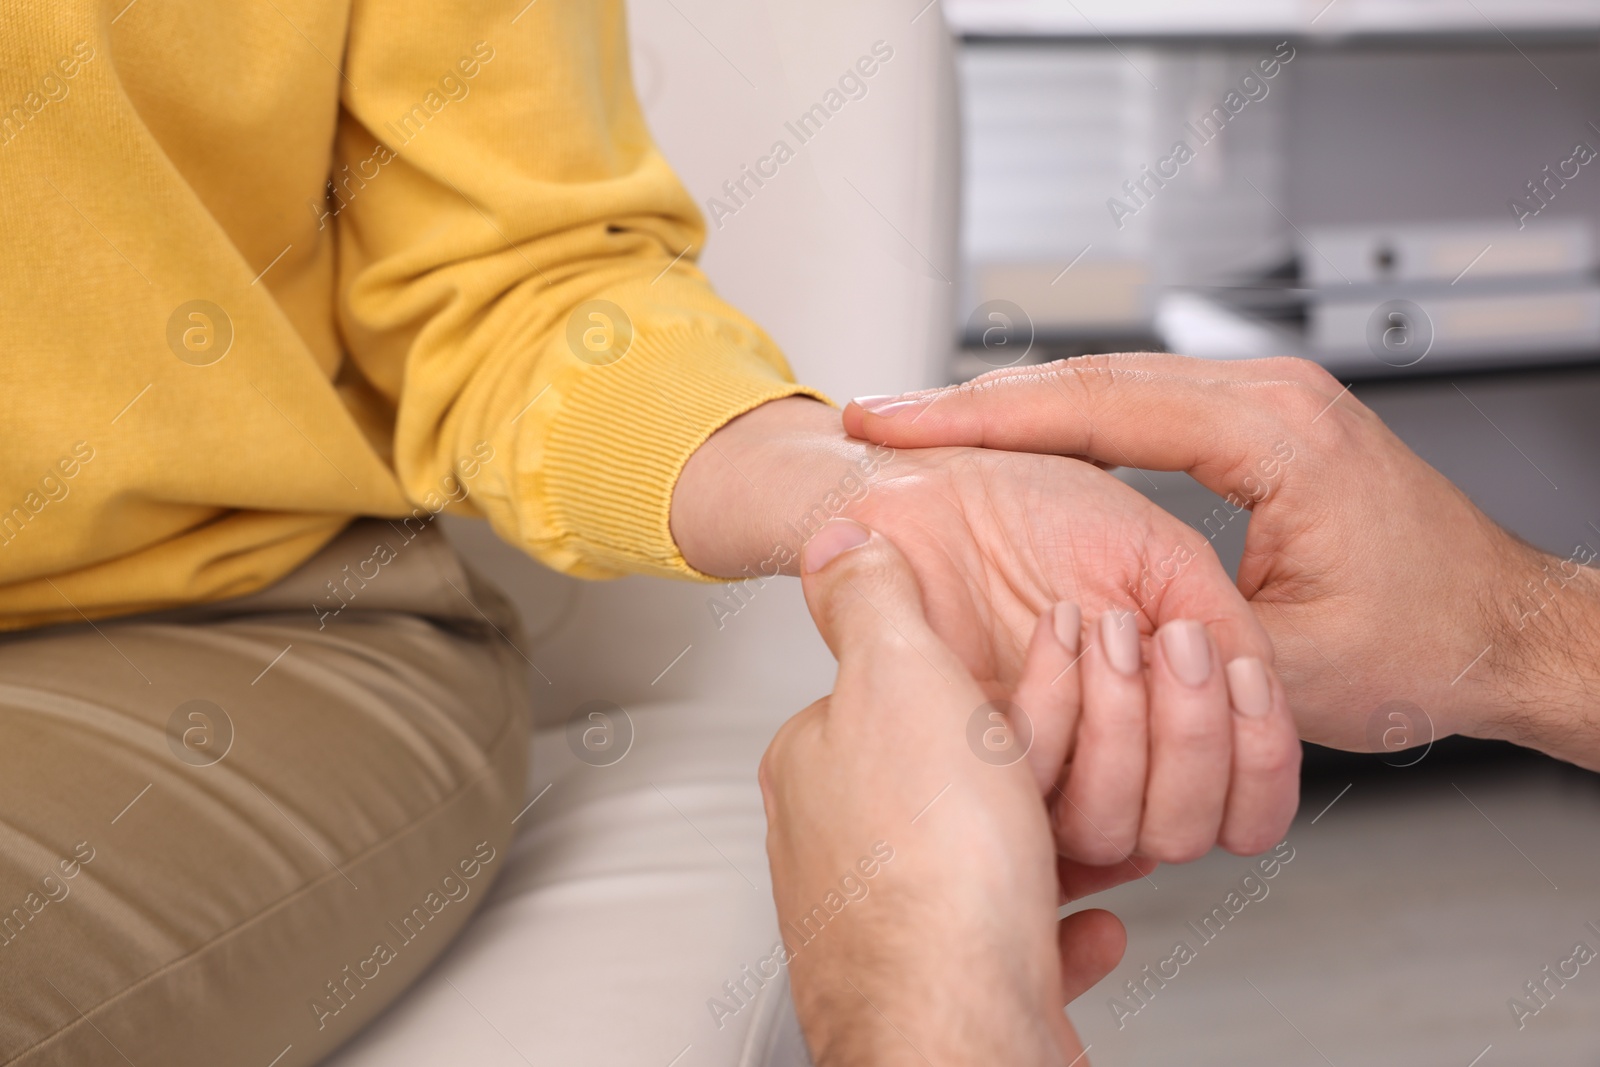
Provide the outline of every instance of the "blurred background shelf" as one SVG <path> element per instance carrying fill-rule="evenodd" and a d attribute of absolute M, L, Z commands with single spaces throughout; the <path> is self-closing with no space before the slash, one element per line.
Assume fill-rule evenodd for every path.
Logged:
<path fill-rule="evenodd" d="M 957 55 L 963 113 L 963 201 L 956 326 L 966 345 L 951 372 L 956 379 L 1027 354 L 1162 346 L 1207 355 L 1305 354 L 1351 380 L 1586 363 L 1600 357 L 1600 282 L 1595 277 L 1592 234 L 1600 231 L 1600 163 L 1583 162 L 1600 147 L 1600 4 L 1384 3 L 1333 0 L 1311 34 L 1274 39 L 1265 26 L 1310 23 L 1318 8 L 1292 4 L 953 3 L 950 14 L 969 36 Z M 1418 364 L 1361 349 L 1362 317 L 1401 297 L 1436 308 L 1441 343 Z M 1265 325 L 1259 336 L 1204 352 L 1193 329 L 1207 299 Z M 983 36 L 1026 14 L 1034 31 L 1086 17 L 1119 42 L 1093 32 Z M 1324 25 L 1396 25 L 1403 14 L 1417 32 L 1405 40 L 1323 32 Z M 1351 271 L 1351 254 L 1400 256 L 1393 278 Z M 1561 277 L 1538 278 L 1524 247 L 1566 254 Z M 1462 38 L 1463 11 L 1516 37 Z M 1565 299 L 1510 299 L 1517 285 L 1580 293 Z M 1421 277 L 1403 261 L 1420 248 L 1435 262 Z M 985 355 L 980 342 L 992 334 L 1011 346 Z M 1233 39 L 1219 32 L 1234 25 L 1261 31 Z M 1014 322 L 1015 337 L 990 327 Z M 1187 39 L 1185 25 L 1211 31 Z"/>
<path fill-rule="evenodd" d="M 1284 35 L 1330 39 L 1355 36 L 1412 37 L 1437 36 L 1502 38 L 1502 34 L 1549 37 L 1578 37 L 1600 33 L 1600 10 L 1587 0 L 1146 0 L 1132 3 L 1121 0 L 947 0 L 946 15 L 957 32 L 970 37 L 1055 37 L 1064 39 L 1253 38 Z"/>

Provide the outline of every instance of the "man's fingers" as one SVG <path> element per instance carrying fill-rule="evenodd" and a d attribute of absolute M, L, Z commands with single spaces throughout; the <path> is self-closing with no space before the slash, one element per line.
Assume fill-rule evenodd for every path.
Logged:
<path fill-rule="evenodd" d="M 831 701 L 831 695 L 820 698 L 784 722 L 778 729 L 759 762 L 757 780 L 762 792 L 770 825 L 773 814 L 772 806 L 780 780 L 786 778 L 788 765 L 798 757 L 793 754 L 805 744 L 801 739 L 816 729 L 817 720 L 825 717 Z"/>
<path fill-rule="evenodd" d="M 1064 1002 L 1069 1003 L 1084 993 L 1113 970 L 1123 957 L 1127 940 L 1125 927 L 1113 913 L 1098 908 L 1070 914 L 1058 924 L 1058 934 Z"/>
<path fill-rule="evenodd" d="M 787 854 L 788 824 L 781 816 L 794 786 L 805 787 L 806 767 L 816 759 L 813 742 L 818 733 L 819 721 L 825 719 L 832 696 L 824 696 L 790 718 L 779 728 L 759 762 L 757 779 L 761 792 L 766 819 L 769 857 Z"/>
<path fill-rule="evenodd" d="M 853 402 L 844 412 L 845 429 L 853 435 L 896 447 L 962 445 L 1079 456 L 1106 463 L 1162 470 L 1187 470 L 1214 491 L 1254 500 L 1250 485 L 1262 481 L 1260 465 L 1282 464 L 1294 448 L 1288 438 L 1307 430 L 1324 406 L 1337 399 L 1342 387 L 1316 365 L 1302 360 L 1262 360 L 1231 364 L 1164 355 L 1083 358 L 989 375 L 958 387 L 909 395 L 901 400 L 868 398 L 869 408 Z"/>
<path fill-rule="evenodd" d="M 1091 865 L 1057 855 L 1057 874 L 1063 905 L 1140 878 L 1148 878 L 1159 866 L 1158 862 L 1150 858 L 1134 855 L 1123 861 L 1107 866 Z"/>
<path fill-rule="evenodd" d="M 801 562 L 803 591 L 814 622 L 843 670 L 853 663 L 867 664 L 888 645 L 908 646 L 928 659 L 948 658 L 948 653 L 929 628 L 924 613 L 919 585 L 907 560 L 887 538 L 850 519 L 833 519 L 823 525 L 804 546 Z"/>

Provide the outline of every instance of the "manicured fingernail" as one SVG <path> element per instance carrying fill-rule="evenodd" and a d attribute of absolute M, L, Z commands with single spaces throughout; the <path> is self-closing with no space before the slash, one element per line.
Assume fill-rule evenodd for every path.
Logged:
<path fill-rule="evenodd" d="M 1166 660 L 1179 680 L 1192 687 L 1198 687 L 1208 682 L 1212 672 L 1212 660 L 1209 642 L 1204 625 L 1194 620 L 1177 620 L 1162 627 L 1158 635 Z"/>
<path fill-rule="evenodd" d="M 1101 636 L 1107 660 L 1116 671 L 1129 676 L 1137 674 L 1141 665 L 1141 653 L 1140 636 L 1131 614 L 1112 610 L 1103 615 L 1100 622 Z"/>
<path fill-rule="evenodd" d="M 1271 691 L 1265 668 L 1261 660 L 1254 657 L 1241 657 L 1228 662 L 1226 670 L 1231 702 L 1235 710 L 1243 716 L 1254 718 L 1264 717 L 1271 708 Z"/>
<path fill-rule="evenodd" d="M 891 398 L 873 406 L 865 409 L 879 418 L 891 418 L 907 408 L 921 405 L 922 401 L 913 399 L 901 400 Z"/>
<path fill-rule="evenodd" d="M 1054 634 L 1061 645 L 1069 654 L 1076 655 L 1079 645 L 1081 622 L 1081 611 L 1075 603 L 1061 602 L 1054 605 L 1052 622 Z"/>
<path fill-rule="evenodd" d="M 870 537 L 870 529 L 849 519 L 833 519 L 824 524 L 805 545 L 802 554 L 802 572 L 808 574 L 820 570 L 841 554 L 866 543 Z"/>
<path fill-rule="evenodd" d="M 868 395 L 853 398 L 851 402 L 868 411 L 875 411 L 880 407 L 898 399 L 899 394 L 888 394 L 886 395 Z"/>

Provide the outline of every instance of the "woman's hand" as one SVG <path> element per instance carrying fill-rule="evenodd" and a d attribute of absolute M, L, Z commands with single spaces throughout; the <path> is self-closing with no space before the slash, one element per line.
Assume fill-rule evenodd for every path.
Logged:
<path fill-rule="evenodd" d="M 775 896 L 800 1020 L 818 1067 L 945 1062 L 1056 1065 L 1078 1062 L 1082 1047 L 1061 1009 L 1115 966 L 1126 942 L 1120 922 L 1104 911 L 1086 911 L 1057 922 L 1063 883 L 1079 895 L 1147 873 L 1150 864 L 1096 870 L 1057 863 L 1042 797 L 1051 795 L 1077 703 L 1078 681 L 1051 686 L 1074 653 L 1055 634 L 1048 611 L 1032 638 L 1017 699 L 1030 701 L 1036 731 L 1025 758 L 1019 745 L 993 747 L 982 735 L 1016 729 L 985 691 L 926 623 L 913 570 L 891 541 L 850 521 L 833 520 L 805 546 L 805 593 L 814 618 L 840 663 L 835 692 L 790 720 L 775 738 L 760 766 Z"/>
<path fill-rule="evenodd" d="M 1600 580 L 1583 565 L 1596 557 L 1584 544 L 1563 560 L 1518 541 L 1483 515 L 1457 488 L 1420 459 L 1319 366 L 1297 359 L 1218 363 L 1167 355 L 1096 356 L 992 373 L 962 387 L 846 408 L 845 425 L 854 435 L 900 448 L 960 445 L 1072 455 L 1163 470 L 1184 470 L 1229 501 L 1220 522 L 1242 507 L 1252 510 L 1238 583 L 1279 652 L 1277 662 L 1305 737 L 1349 750 L 1387 747 L 1397 714 L 1418 717 L 1401 702 L 1419 707 L 1431 724 L 1407 722 L 1412 743 L 1453 732 L 1506 738 L 1600 768 L 1600 731 L 1593 710 L 1600 683 L 1593 650 L 1600 645 Z"/>
<path fill-rule="evenodd" d="M 690 564 L 715 575 L 758 574 L 758 560 L 785 558 L 773 548 L 814 532 L 830 514 L 856 518 L 893 540 L 917 577 L 930 626 L 991 698 L 1007 697 L 1019 682 L 1026 648 L 1041 616 L 1062 600 L 1080 605 L 1087 626 L 1077 627 L 1082 672 L 1103 678 L 1118 694 L 1074 728 L 1077 773 L 1067 776 L 1057 800 L 1061 847 L 1071 859 L 1105 864 L 1137 854 L 1172 862 L 1194 859 L 1217 842 L 1234 852 L 1253 853 L 1279 840 L 1296 810 L 1299 747 L 1281 687 L 1271 680 L 1272 646 L 1203 537 L 1100 469 L 1076 460 L 961 448 L 876 453 L 841 434 L 833 410 L 804 399 L 771 402 L 728 425 L 692 457 L 679 482 L 672 521 L 678 542 Z"/>

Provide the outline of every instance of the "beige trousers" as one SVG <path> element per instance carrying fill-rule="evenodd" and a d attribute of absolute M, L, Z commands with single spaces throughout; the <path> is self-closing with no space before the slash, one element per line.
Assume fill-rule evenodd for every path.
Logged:
<path fill-rule="evenodd" d="M 0 1063 L 33 1067 L 238 1065 L 289 1067 L 316 1063 L 397 997 L 447 944 L 483 899 L 503 864 L 524 780 L 531 705 L 514 612 L 492 588 L 472 575 L 440 535 L 363 519 L 282 583 L 247 598 L 174 612 L 14 634 L 0 639 Z"/>

